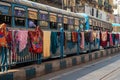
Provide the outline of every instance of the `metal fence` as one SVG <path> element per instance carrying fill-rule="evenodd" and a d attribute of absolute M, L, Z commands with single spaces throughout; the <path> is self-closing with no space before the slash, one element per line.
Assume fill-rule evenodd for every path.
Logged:
<path fill-rule="evenodd" d="M 19 54 L 19 50 L 15 50 L 17 51 L 17 53 L 13 53 L 12 50 L 12 49 L 4 47 L 0 48 L 0 60 L 1 64 L 0 62 L 1 71 L 3 72 L 8 70 L 8 67 L 11 67 L 12 65 L 16 66 L 15 65 L 23 63 L 27 63 L 35 61 L 39 64 L 41 63 L 44 58 L 43 58 L 42 54 L 37 54 L 29 52 L 28 48 L 29 46 L 28 44 L 25 49 L 20 53 Z M 92 44 L 86 44 L 85 42 L 85 48 L 84 50 L 80 50 L 79 46 L 80 44 L 80 36 L 78 39 L 77 43 L 75 43 L 75 46 L 73 50 L 71 49 L 67 49 L 69 50 L 64 49 L 64 31 L 61 27 L 60 32 L 60 40 L 59 44 L 60 43 L 58 51 L 55 53 L 60 53 L 55 56 L 59 56 L 60 58 L 64 58 L 64 55 L 72 54 L 74 53 L 78 55 L 83 51 L 84 53 L 84 51 L 88 51 L 91 52 L 91 50 L 95 50 L 95 49 L 99 50 L 99 45 L 100 47 L 99 43 L 96 43 L 97 46 L 98 44 L 97 48 Z M 118 47 L 118 41 L 117 41 L 116 45 L 117 44 L 115 47 Z M 56 55 L 53 55 L 49 57 L 53 57 Z M 76 32 L 80 33 L 79 30 Z M 66 46 L 69 47 L 70 47 L 70 45 Z M 14 46 L 17 47 L 19 46 Z"/>

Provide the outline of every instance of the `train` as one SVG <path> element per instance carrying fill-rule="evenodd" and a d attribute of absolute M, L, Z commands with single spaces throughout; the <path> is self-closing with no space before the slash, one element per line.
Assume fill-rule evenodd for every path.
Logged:
<path fill-rule="evenodd" d="M 112 23 L 105 21 L 99 19 L 92 16 L 88 15 L 84 13 L 77 13 L 71 12 L 53 7 L 46 5 L 30 1 L 24 0 L 1 0 L 0 3 L 0 23 L 6 23 L 8 28 L 10 29 L 17 30 L 32 30 L 36 27 L 30 27 L 29 22 L 32 21 L 35 25 L 39 25 L 42 30 L 42 31 L 59 32 L 60 32 L 61 27 L 63 29 L 64 37 L 65 38 L 66 38 L 66 34 L 70 35 L 69 39 L 70 38 L 74 38 L 72 37 L 72 33 L 77 40 L 75 41 L 71 39 L 72 40 L 65 40 L 61 42 L 64 43 L 63 46 L 60 44 L 61 41 L 59 37 L 57 37 L 57 49 L 54 53 L 50 52 L 50 56 L 46 58 L 49 58 L 62 57 L 75 54 L 79 54 L 84 53 L 91 52 L 91 51 L 103 49 L 111 47 L 110 45 L 105 46 L 103 47 L 99 44 L 101 43 L 100 39 L 100 35 L 98 40 L 97 35 L 96 37 L 97 33 L 95 33 L 94 40 L 90 41 L 90 40 L 88 41 L 89 37 L 90 39 L 90 35 L 86 37 L 85 34 L 83 36 L 82 33 L 93 32 L 99 32 L 99 34 L 102 32 L 112 33 Z M 21 55 L 14 59 L 15 58 L 11 57 L 9 62 L 13 63 L 26 62 L 26 59 L 28 62 L 32 60 L 37 60 L 37 55 L 35 54 L 31 54 L 29 51 L 25 53 L 22 53 L 27 55 Z M 13 56 L 11 51 L 10 55 L 11 54 L 10 56 Z M 43 57 L 42 57 L 42 59 L 47 59 Z M 78 35 L 80 36 L 78 39 Z M 106 37 L 105 37 L 106 39 L 108 38 Z M 77 39 L 76 37 L 77 35 Z M 82 46 L 81 44 L 82 42 Z M 113 44 L 112 46 L 114 46 Z M 62 49 L 60 48 L 62 47 Z M 91 34 L 92 36 L 92 33 Z"/>

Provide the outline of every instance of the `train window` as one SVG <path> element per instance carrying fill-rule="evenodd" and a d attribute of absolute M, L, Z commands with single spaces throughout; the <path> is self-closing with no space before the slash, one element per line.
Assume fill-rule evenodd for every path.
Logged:
<path fill-rule="evenodd" d="M 44 28 L 48 28 L 48 22 L 46 21 L 39 21 L 39 26 Z"/>
<path fill-rule="evenodd" d="M 67 16 L 64 16 L 63 20 L 64 26 L 64 30 L 68 30 L 68 26 L 69 28 L 68 24 L 68 20 Z"/>
<path fill-rule="evenodd" d="M 50 29 L 57 29 L 57 23 L 55 22 L 50 22 Z"/>
<path fill-rule="evenodd" d="M 75 30 L 79 30 L 79 26 L 75 26 Z"/>
<path fill-rule="evenodd" d="M 12 19 L 10 15 L 11 15 L 11 4 L 1 1 L 0 2 L 0 24 L 3 23 L 7 24 L 7 27 L 11 27 L 11 20 L 12 22 L 11 18 Z"/>
<path fill-rule="evenodd" d="M 59 14 L 57 19 L 59 20 L 56 22 L 62 23 L 62 18 L 63 20 L 62 15 L 60 17 Z"/>
<path fill-rule="evenodd" d="M 98 30 L 98 27 L 94 26 L 93 29 L 94 30 Z"/>
<path fill-rule="evenodd" d="M 29 28 L 33 28 L 37 26 L 37 20 L 29 19 Z"/>
<path fill-rule="evenodd" d="M 91 26 L 92 24 L 92 19 L 89 19 L 89 22 Z"/>
<path fill-rule="evenodd" d="M 100 27 L 98 27 L 98 30 L 100 30 Z"/>
<path fill-rule="evenodd" d="M 50 13 L 49 15 L 50 25 L 50 29 L 57 29 L 57 25 L 56 20 L 57 22 L 57 17 L 55 13 Z"/>
<path fill-rule="evenodd" d="M 74 30 L 74 26 L 72 25 L 68 25 L 68 30 L 73 31 Z"/>
<path fill-rule="evenodd" d="M 40 12 L 39 19 L 44 21 L 48 21 L 49 17 L 47 13 L 41 13 Z"/>
<path fill-rule="evenodd" d="M 23 18 L 15 17 L 15 25 L 17 26 L 21 26 L 19 27 L 24 26 L 25 26 L 25 18 Z"/>
<path fill-rule="evenodd" d="M 17 17 L 25 17 L 26 16 L 26 12 L 24 8 L 15 7 L 14 11 L 14 15 Z"/>
<path fill-rule="evenodd" d="M 93 30 L 93 26 L 90 26 L 90 29 Z"/>
<path fill-rule="evenodd" d="M 10 16 L 0 15 L 0 25 L 2 23 L 6 23 L 7 25 L 7 27 L 11 27 L 11 17 Z"/>
<path fill-rule="evenodd" d="M 80 21 L 78 20 L 80 19 L 75 19 L 74 21 L 74 25 L 77 26 L 78 26 Z"/>
<path fill-rule="evenodd" d="M 80 31 L 82 31 L 86 29 L 85 22 L 84 24 L 80 24 Z"/>
<path fill-rule="evenodd" d="M 68 24 L 64 24 L 64 30 L 68 30 Z"/>
<path fill-rule="evenodd" d="M 14 17 L 15 22 L 15 26 L 24 27 L 25 27 L 26 19 L 25 21 L 26 13 L 26 12 L 24 8 L 20 7 L 14 7 L 14 11 L 15 19 Z"/>
<path fill-rule="evenodd" d="M 29 23 L 29 27 L 32 28 L 33 26 L 33 28 L 37 26 L 37 21 L 38 23 L 37 18 L 38 13 L 37 15 L 37 10 L 32 8 L 28 8 L 28 13 Z"/>
<path fill-rule="evenodd" d="M 63 23 L 59 23 L 58 22 L 57 27 L 58 30 L 63 27 L 62 24 Z"/>

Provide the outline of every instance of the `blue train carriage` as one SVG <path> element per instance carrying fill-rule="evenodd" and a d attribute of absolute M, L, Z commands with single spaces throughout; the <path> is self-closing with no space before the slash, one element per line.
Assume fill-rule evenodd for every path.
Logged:
<path fill-rule="evenodd" d="M 79 15 L 84 17 L 85 18 L 85 22 L 84 29 L 83 29 L 85 32 L 86 33 L 90 31 L 95 31 L 99 32 L 102 31 L 106 31 L 111 32 L 112 31 L 112 27 L 111 23 L 110 23 L 106 21 L 101 20 L 92 16 L 88 15 L 84 13 L 76 13 Z M 88 42 L 85 42 L 85 49 L 82 51 L 90 51 L 88 52 L 95 50 L 103 49 L 102 45 L 101 47 L 100 44 L 100 40 L 98 40 L 97 38 L 93 41 L 95 42 L 89 43 L 91 42 L 86 43 Z M 109 47 L 109 45 L 105 46 L 108 47 Z"/>
<path fill-rule="evenodd" d="M 9 8 L 8 12 L 11 12 L 9 13 L 4 15 L 4 12 L 1 11 L 4 11 L 0 9 L 2 14 L 0 16 L 1 16 L 6 19 L 3 21 L 1 20 L 3 24 L 3 22 L 7 23 L 9 28 L 16 29 L 21 29 L 33 30 L 34 27 L 32 25 L 32 28 L 29 24 L 30 21 L 33 21 L 35 25 L 39 25 L 43 31 L 50 31 L 52 35 L 54 31 L 55 32 L 60 32 L 60 30 L 61 26 L 64 30 L 64 34 L 66 37 L 66 33 L 68 35 L 72 35 L 71 31 L 72 32 L 79 32 L 79 26 L 82 24 L 84 24 L 84 19 L 83 17 L 72 12 L 70 12 L 63 10 L 55 8 L 50 6 L 37 3 L 29 1 L 21 0 L 2 0 L 0 3 L 1 8 L 7 11 L 7 9 L 5 7 Z M 55 48 L 55 51 L 50 49 L 51 50 L 49 58 L 50 57 L 61 56 L 63 57 L 64 55 L 77 54 L 75 53 L 79 54 L 79 48 L 78 50 L 79 45 L 77 45 L 77 42 L 72 42 L 72 40 L 65 40 L 61 42 L 64 43 L 63 46 L 64 49 L 62 51 L 60 48 L 60 41 L 61 41 L 59 37 L 57 35 L 57 44 Z M 23 61 L 27 59 L 28 61 L 32 59 L 33 60 L 34 60 L 38 57 L 37 56 L 28 52 L 24 53 L 27 55 L 23 56 L 22 54 L 19 56 L 18 56 L 20 60 L 22 59 Z M 5 18 L 8 16 L 9 18 L 9 20 Z M 51 43 L 50 47 L 52 45 Z M 8 23 L 6 22 L 9 21 Z"/>

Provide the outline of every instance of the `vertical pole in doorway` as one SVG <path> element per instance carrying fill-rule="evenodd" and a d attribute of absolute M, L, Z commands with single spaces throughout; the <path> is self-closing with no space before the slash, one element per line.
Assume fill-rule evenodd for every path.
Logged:
<path fill-rule="evenodd" d="M 64 32 L 63 28 L 60 28 L 60 57 L 63 58 L 64 52 Z"/>

